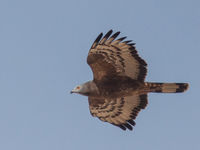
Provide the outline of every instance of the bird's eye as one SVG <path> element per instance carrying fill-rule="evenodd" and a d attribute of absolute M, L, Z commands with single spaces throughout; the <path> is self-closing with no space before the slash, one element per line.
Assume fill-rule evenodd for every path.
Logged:
<path fill-rule="evenodd" d="M 78 86 L 77 88 L 79 91 L 80 87 L 80 86 Z"/>

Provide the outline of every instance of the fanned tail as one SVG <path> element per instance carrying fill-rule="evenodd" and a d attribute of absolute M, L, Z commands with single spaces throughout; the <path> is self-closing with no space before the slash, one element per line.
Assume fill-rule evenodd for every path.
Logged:
<path fill-rule="evenodd" d="M 188 89 L 189 85 L 188 83 L 158 83 L 150 82 L 146 82 L 145 85 L 149 92 L 162 93 L 180 93 L 186 91 Z"/>

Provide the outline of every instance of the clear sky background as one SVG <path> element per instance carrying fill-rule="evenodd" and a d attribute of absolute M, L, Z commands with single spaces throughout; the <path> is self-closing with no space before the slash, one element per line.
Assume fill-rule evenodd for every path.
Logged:
<path fill-rule="evenodd" d="M 123 0 L 97 0 L 36 0 L 32 1 L 24 0 L 0 0 L 0 7 L 0 150 L 76 150 L 80 149 L 89 150 L 110 150 L 132 149 L 139 150 L 196 150 L 200 148 L 200 80 L 200 0 Z M 147 80 L 159 82 L 190 82 L 190 89 L 184 94 L 149 94 L 149 104 L 147 108 L 140 112 L 136 120 L 136 125 L 133 131 L 124 131 L 107 123 L 103 123 L 90 115 L 87 98 L 82 96 L 69 94 L 70 90 L 79 84 L 92 79 L 92 73 L 86 62 L 88 51 L 92 43 L 100 32 L 106 32 L 111 29 L 121 32 L 121 36 L 128 36 L 128 39 L 133 40 L 141 57 L 145 59 L 148 64 L 148 71 Z"/>

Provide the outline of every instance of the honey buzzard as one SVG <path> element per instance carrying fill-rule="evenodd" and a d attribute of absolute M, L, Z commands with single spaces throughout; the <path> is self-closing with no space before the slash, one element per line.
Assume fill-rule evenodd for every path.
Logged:
<path fill-rule="evenodd" d="M 160 93 L 175 93 L 184 92 L 188 87 L 188 83 L 164 83 L 144 82 L 147 71 L 147 65 L 145 61 L 141 58 L 139 56 L 136 50 L 135 45 L 132 41 L 124 41 L 127 37 L 123 37 L 116 40 L 116 39 L 120 32 L 117 32 L 112 35 L 112 29 L 103 37 L 102 33 L 98 36 L 92 45 L 87 58 L 87 62 L 91 68 L 93 72 L 93 80 L 80 85 L 79 85 L 70 92 L 72 93 L 76 93 L 88 96 L 89 105 L 90 111 L 92 116 L 97 117 L 104 122 L 108 122 L 125 130 L 127 129 L 132 130 L 135 123 L 134 121 L 140 110 L 145 108 L 148 102 L 147 99 L 147 95 L 149 92 Z"/>

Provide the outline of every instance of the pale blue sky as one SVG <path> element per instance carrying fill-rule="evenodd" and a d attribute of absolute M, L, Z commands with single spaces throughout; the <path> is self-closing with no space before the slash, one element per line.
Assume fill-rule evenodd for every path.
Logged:
<path fill-rule="evenodd" d="M 106 0 L 97 1 L 93 0 L 36 0 L 32 1 L 24 0 L 0 0 L 0 7 L 0 128 L 0 150 L 76 150 L 80 149 L 91 150 L 109 149 L 118 150 L 124 149 L 147 150 L 195 150 L 200 149 L 200 108 L 200 100 L 199 96 L 200 88 L 200 15 L 200 0 L 169 0 L 165 1 L 155 0 L 114 0 L 110 1 Z M 92 79 L 92 73 L 86 62 L 87 53 L 93 41 L 100 32 L 106 32 L 111 29 L 122 32 L 120 36 L 128 36 L 128 39 L 133 40 L 141 57 L 145 59 L 148 64 L 148 71 L 147 80 L 161 82 L 190 82 L 190 89 L 184 94 L 149 94 L 149 106 L 139 114 L 134 131 L 123 131 L 118 128 L 91 117 L 88 106 L 87 97 L 69 94 L 70 90 L 78 84 Z"/>

